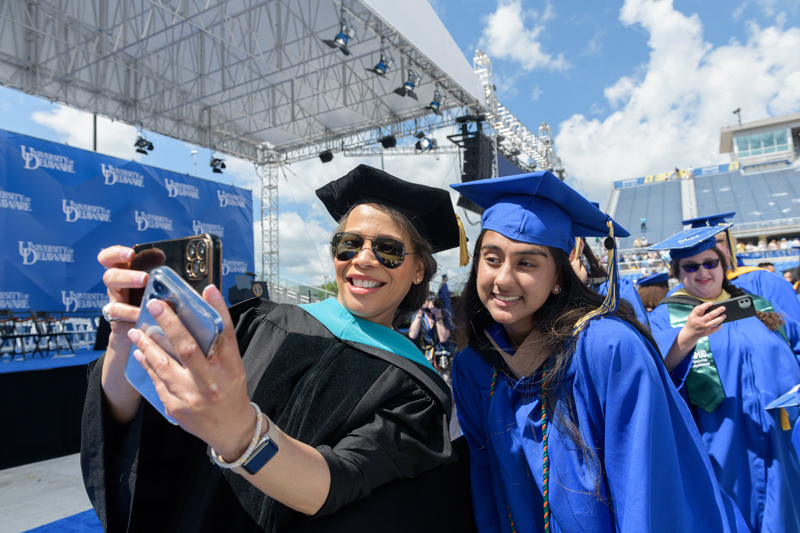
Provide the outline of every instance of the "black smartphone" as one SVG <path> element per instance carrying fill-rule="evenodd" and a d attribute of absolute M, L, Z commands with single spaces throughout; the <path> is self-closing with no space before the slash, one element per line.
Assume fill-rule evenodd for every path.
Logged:
<path fill-rule="evenodd" d="M 725 307 L 724 313 L 726 316 L 724 322 L 729 322 L 755 316 L 756 312 L 755 306 L 751 295 L 743 295 L 713 304 L 705 313 L 708 313 L 720 307 Z"/>
<path fill-rule="evenodd" d="M 138 244 L 133 247 L 135 254 L 131 262 L 130 269 L 148 272 L 158 267 L 166 266 L 178 273 L 189 285 L 199 293 L 208 285 L 213 284 L 221 291 L 222 287 L 222 245 L 219 237 L 211 233 L 161 241 Z M 130 294 L 130 303 L 137 306 L 141 304 L 143 289 L 131 289 Z"/>

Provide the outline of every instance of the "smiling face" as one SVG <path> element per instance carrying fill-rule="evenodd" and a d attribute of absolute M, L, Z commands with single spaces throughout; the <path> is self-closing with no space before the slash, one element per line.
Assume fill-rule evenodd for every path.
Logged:
<path fill-rule="evenodd" d="M 709 249 L 688 258 L 680 259 L 678 273 L 686 291 L 693 296 L 703 299 L 716 299 L 721 293 L 724 274 L 721 261 L 715 268 L 709 270 L 700 265 L 695 272 L 688 273 L 682 268 L 684 264 L 691 263 L 700 264 L 707 261 L 720 260 L 714 249 Z"/>
<path fill-rule="evenodd" d="M 376 258 L 371 249 L 372 241 L 367 239 L 358 254 L 346 261 L 334 260 L 338 290 L 337 300 L 350 312 L 357 317 L 389 327 L 391 323 L 398 305 L 402 302 L 415 280 L 422 280 L 425 269 L 419 255 L 406 255 L 404 261 L 399 267 L 392 269 L 384 267 Z M 344 231 L 369 236 L 394 238 L 404 243 L 407 253 L 416 252 L 409 236 L 388 214 L 371 204 L 362 204 L 352 209 L 348 216 Z"/>
<path fill-rule="evenodd" d="M 487 231 L 483 237 L 479 256 L 476 260 L 477 264 L 477 290 L 479 298 L 496 322 L 503 324 L 512 343 L 518 344 L 527 337 L 533 328 L 533 314 L 541 308 L 550 295 L 560 291 L 561 275 L 548 248 L 543 246 L 515 241 L 493 231 Z"/>

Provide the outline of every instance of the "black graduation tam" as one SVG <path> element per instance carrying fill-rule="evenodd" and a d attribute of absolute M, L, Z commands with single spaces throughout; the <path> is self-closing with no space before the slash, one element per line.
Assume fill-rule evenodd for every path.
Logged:
<path fill-rule="evenodd" d="M 461 246 L 462 266 L 468 263 L 468 254 L 466 248 L 466 239 L 462 225 L 453 208 L 449 193 L 443 189 L 407 182 L 381 170 L 361 164 L 344 176 L 316 190 L 317 195 L 332 216 L 337 222 L 355 206 L 367 203 L 379 204 L 394 208 L 406 216 L 411 223 L 431 245 L 434 253 Z"/>

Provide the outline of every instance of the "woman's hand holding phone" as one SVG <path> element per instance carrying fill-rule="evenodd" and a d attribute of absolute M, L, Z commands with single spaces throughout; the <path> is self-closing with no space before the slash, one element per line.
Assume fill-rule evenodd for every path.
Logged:
<path fill-rule="evenodd" d="M 147 283 L 148 275 L 140 271 L 130 270 L 130 262 L 134 254 L 133 249 L 122 246 L 112 246 L 101 251 L 98 255 L 98 262 L 107 269 L 103 276 L 103 281 L 106 286 L 110 304 L 108 310 L 109 316 L 115 320 L 111 322 L 111 332 L 102 370 L 102 386 L 113 418 L 122 423 L 130 421 L 135 415 L 142 397 L 129 383 L 124 375 L 124 371 L 130 347 L 130 342 L 127 335 L 129 330 L 134 326 L 139 316 L 139 307 L 129 304 L 130 289 L 142 289 Z"/>
<path fill-rule="evenodd" d="M 185 430 L 209 444 L 225 458 L 235 459 L 243 452 L 252 438 L 256 423 L 253 409 L 249 404 L 245 371 L 243 365 L 229 312 L 220 292 L 213 284 L 203 290 L 202 298 L 219 313 L 223 321 L 223 331 L 214 352 L 208 357 L 169 305 L 157 298 L 147 301 L 147 309 L 174 349 L 175 359 L 153 340 L 138 329 L 130 329 L 128 336 L 137 348 L 133 355 L 150 376 L 167 415 Z"/>

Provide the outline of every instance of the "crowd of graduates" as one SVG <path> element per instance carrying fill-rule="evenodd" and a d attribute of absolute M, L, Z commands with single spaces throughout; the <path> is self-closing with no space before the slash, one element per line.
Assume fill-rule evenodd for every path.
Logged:
<path fill-rule="evenodd" d="M 145 285 L 147 277 L 128 268 L 131 250 L 121 245 L 101 252 L 113 323 L 109 349 L 92 371 L 84 418 L 82 461 L 87 489 L 104 526 L 113 530 L 367 531 L 634 532 L 800 532 L 800 478 L 797 387 L 800 382 L 800 306 L 791 285 L 772 271 L 738 265 L 726 214 L 684 221 L 690 228 L 648 249 L 670 254 L 671 272 L 632 283 L 619 278 L 616 238 L 629 236 L 628 231 L 548 171 L 451 185 L 455 190 L 484 209 L 479 236 L 470 248 L 447 191 L 408 182 L 362 165 L 316 192 L 338 225 L 330 243 L 339 294 L 336 299 L 297 307 L 252 299 L 226 310 L 217 290 L 209 286 L 202 296 L 223 315 L 226 330 L 215 353 L 203 354 L 169 308 L 153 300 L 145 305 L 178 351 L 172 357 L 135 327 L 139 309 L 128 302 L 128 290 Z M 457 247 L 470 274 L 456 303 L 445 284 L 434 294 L 429 286 L 438 268 L 432 254 Z M 149 372 L 173 426 L 126 384 L 121 368 L 131 356 Z M 585 239 L 600 239 L 606 252 L 599 261 Z M 453 439 L 448 429 L 455 410 L 463 436 Z M 746 317 L 731 306 L 749 301 Z M 458 353 L 443 363 L 437 356 L 444 350 Z M 396 330 L 411 319 L 407 338 Z"/>

